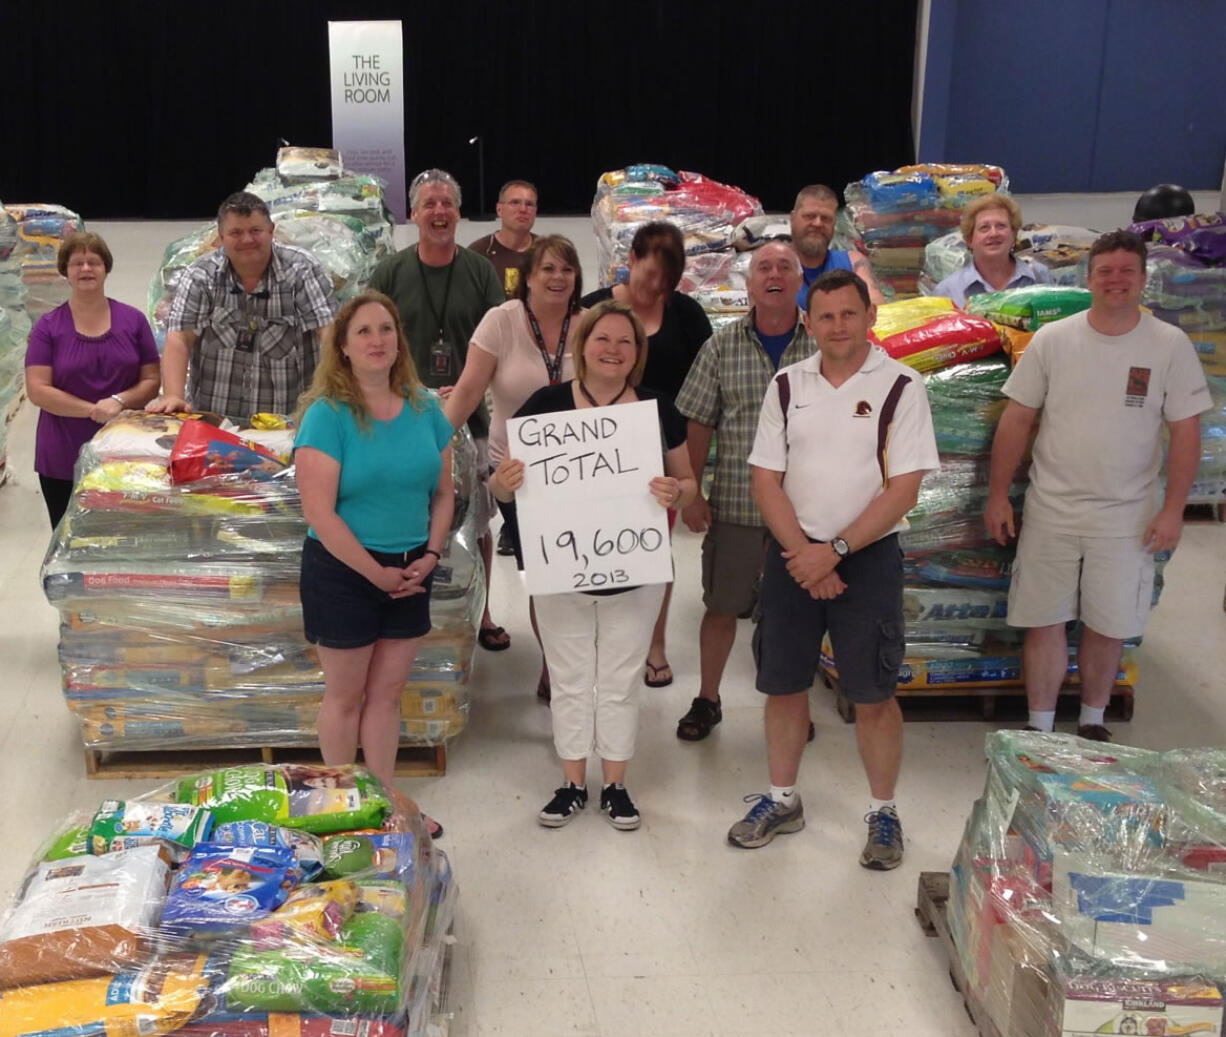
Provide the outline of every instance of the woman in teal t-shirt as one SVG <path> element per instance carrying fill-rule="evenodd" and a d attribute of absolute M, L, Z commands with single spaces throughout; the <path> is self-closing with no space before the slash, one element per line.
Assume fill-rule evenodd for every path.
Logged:
<path fill-rule="evenodd" d="M 452 431 L 436 397 L 421 386 L 394 302 L 378 292 L 368 292 L 343 304 L 330 330 L 311 386 L 300 402 L 300 425 L 294 446 L 297 477 L 309 530 L 304 544 L 300 584 L 306 639 L 317 646 L 326 685 L 317 727 L 324 761 L 331 765 L 353 763 L 360 742 L 367 767 L 391 789 L 400 733 L 399 699 L 422 637 L 430 630 L 429 597 L 432 576 L 448 536 L 454 510 L 450 442 Z"/>

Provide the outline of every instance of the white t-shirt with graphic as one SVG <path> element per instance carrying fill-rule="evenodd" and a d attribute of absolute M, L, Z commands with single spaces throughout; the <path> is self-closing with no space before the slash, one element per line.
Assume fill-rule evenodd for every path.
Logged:
<path fill-rule="evenodd" d="M 1123 335 L 1105 335 L 1092 329 L 1085 311 L 1042 327 L 1036 334 L 1004 386 L 1003 393 L 1025 406 L 1041 410 L 1023 519 L 1059 531 L 1095 536 L 1124 537 L 1142 534 L 1157 510 L 1163 425 L 1195 416 L 1209 409 L 1211 402 L 1205 376 L 1186 333 L 1143 312 L 1135 329 Z"/>

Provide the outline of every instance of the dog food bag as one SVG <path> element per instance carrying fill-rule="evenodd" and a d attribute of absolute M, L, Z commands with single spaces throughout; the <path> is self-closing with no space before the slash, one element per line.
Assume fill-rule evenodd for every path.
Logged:
<path fill-rule="evenodd" d="M 976 295 L 967 300 L 966 311 L 986 318 L 995 323 L 1033 332 L 1043 325 L 1088 309 L 1091 301 L 1091 294 L 1088 289 L 1037 284 Z"/>
<path fill-rule="evenodd" d="M 148 936 L 162 909 L 169 879 L 168 865 L 157 846 L 143 846 L 98 857 L 83 856 L 40 863 L 27 877 L 14 906 L 0 926 L 0 988 L 46 983 L 112 972 L 117 968 L 144 963 L 150 955 Z"/>
<path fill-rule="evenodd" d="M 213 824 L 212 815 L 206 810 L 193 806 L 137 800 L 128 801 L 106 800 L 99 807 L 90 826 L 88 844 L 89 852 L 96 855 L 166 841 L 189 849 L 208 837 Z"/>
<path fill-rule="evenodd" d="M 411 884 L 417 840 L 412 832 L 347 832 L 330 836 L 324 840 L 324 869 L 326 874 L 334 878 L 359 875 L 398 879 L 407 885 Z"/>
<path fill-rule="evenodd" d="M 282 848 L 226 846 L 206 843 L 198 846 L 176 874 L 161 920 L 164 935 L 200 942 L 240 932 L 253 923 L 268 916 L 285 902 L 295 884 L 299 874 L 292 850 Z"/>
<path fill-rule="evenodd" d="M 224 845 L 284 848 L 292 851 L 302 872 L 302 881 L 311 882 L 324 870 L 324 844 L 320 838 L 307 832 L 275 825 L 260 821 L 237 821 L 219 825 L 214 828 L 210 841 Z"/>
<path fill-rule="evenodd" d="M 319 834 L 324 834 L 357 828 L 379 828 L 392 808 L 379 780 L 365 768 L 353 766 L 299 765 L 264 766 L 254 765 L 226 769 L 187 778 L 178 784 L 176 798 L 179 802 L 205 807 L 213 813 L 216 822 L 256 820 Z"/>
<path fill-rule="evenodd" d="M 188 1022 L 199 1009 L 209 988 L 202 957 L 167 957 L 141 969 L 103 977 L 44 984 L 0 992 L 0 1037 L 148 1037 L 172 1032 Z"/>
<path fill-rule="evenodd" d="M 250 926 L 249 937 L 262 949 L 273 949 L 297 939 L 332 941 L 337 939 L 343 927 L 354 911 L 359 899 L 359 888 L 349 880 L 335 880 L 301 886 L 290 894 L 285 903 L 267 918 Z"/>

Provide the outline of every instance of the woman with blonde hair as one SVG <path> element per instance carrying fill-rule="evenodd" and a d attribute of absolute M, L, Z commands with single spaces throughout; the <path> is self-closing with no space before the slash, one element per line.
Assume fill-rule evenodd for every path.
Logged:
<path fill-rule="evenodd" d="M 450 442 L 452 430 L 436 397 L 423 387 L 417 375 L 394 302 L 382 293 L 368 292 L 343 304 L 329 331 L 311 387 L 300 400 L 300 424 L 295 443 L 295 461 L 304 514 L 310 526 L 303 551 L 300 585 L 306 638 L 317 646 L 326 687 L 317 725 L 325 764 L 353 764 L 360 743 L 367 767 L 391 789 L 400 731 L 399 699 L 422 637 L 430 630 L 429 599 L 432 576 L 446 542 L 454 510 Z"/>
<path fill-rule="evenodd" d="M 1053 283 L 1048 267 L 1038 261 L 1016 257 L 1014 253 L 1022 223 L 1021 211 L 1016 201 L 1006 194 L 994 193 L 979 197 L 966 206 L 961 217 L 961 230 L 970 254 L 965 265 L 942 280 L 933 290 L 933 295 L 949 297 L 960 308 L 971 295 L 1014 287 Z"/>
<path fill-rule="evenodd" d="M 639 813 L 623 782 L 635 748 L 642 662 L 664 594 L 664 583 L 543 595 L 535 598 L 541 638 L 552 683 L 552 720 L 555 748 L 561 762 L 564 782 L 537 816 L 545 827 L 561 827 L 571 821 L 587 803 L 586 773 L 588 758 L 594 751 L 601 761 L 602 783 L 600 807 L 613 827 L 626 831 L 640 827 Z M 647 333 L 629 303 L 606 299 L 584 314 L 575 335 L 574 379 L 539 389 L 519 408 L 518 417 L 620 405 L 643 400 L 656 400 L 665 475 L 648 480 L 644 487 L 663 509 L 682 509 L 693 499 L 698 489 L 686 449 L 686 421 L 667 397 L 640 386 L 648 352 Z M 524 483 L 525 463 L 507 454 L 491 477 L 489 486 L 499 500 L 508 502 Z"/>

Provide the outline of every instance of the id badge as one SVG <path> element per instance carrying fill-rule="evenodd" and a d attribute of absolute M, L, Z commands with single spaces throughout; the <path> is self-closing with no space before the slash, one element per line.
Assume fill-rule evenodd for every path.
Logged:
<path fill-rule="evenodd" d="M 454 379 L 453 364 L 453 351 L 449 343 L 442 339 L 437 339 L 431 348 L 429 372 L 432 379 Z"/>

